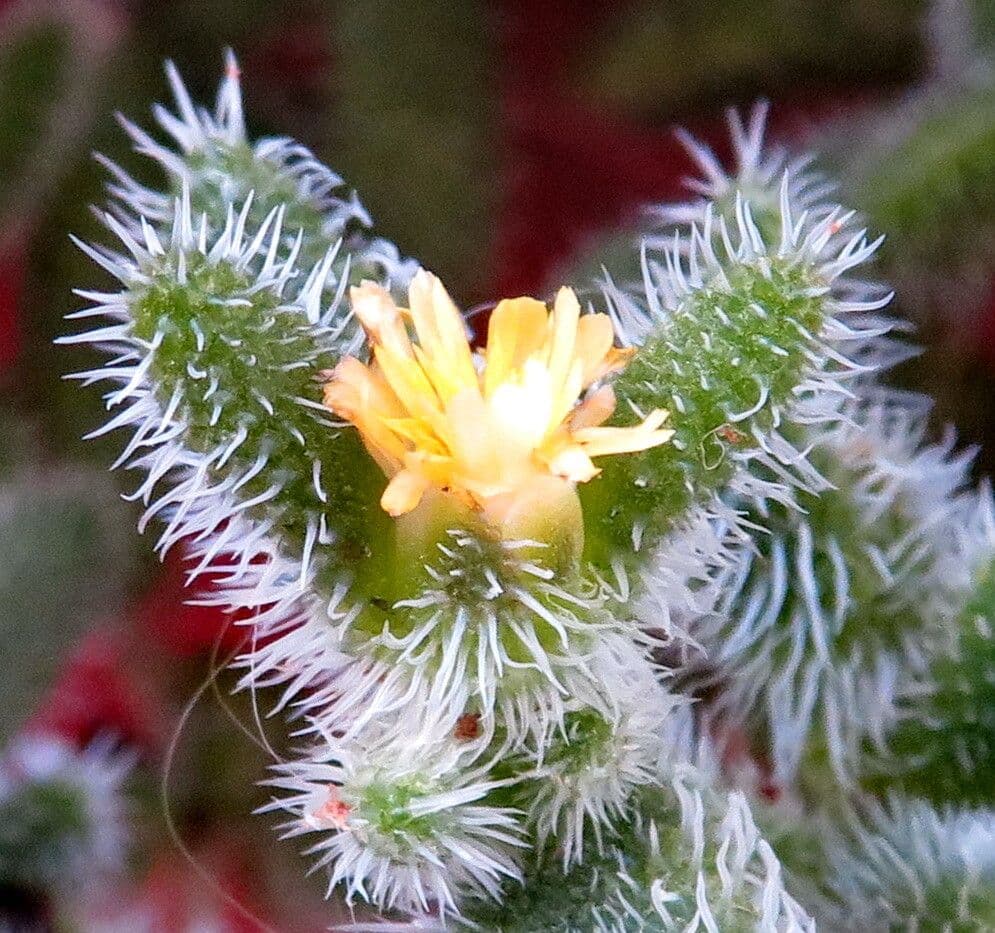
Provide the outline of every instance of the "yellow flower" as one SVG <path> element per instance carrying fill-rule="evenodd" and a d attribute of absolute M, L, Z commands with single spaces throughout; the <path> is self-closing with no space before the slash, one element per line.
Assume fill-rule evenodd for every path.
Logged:
<path fill-rule="evenodd" d="M 369 366 L 352 357 L 342 359 L 325 388 L 324 405 L 357 427 L 366 446 L 390 480 L 380 503 L 392 517 L 412 511 L 430 488 L 441 489 L 500 523 L 521 496 L 534 500 L 537 489 L 547 489 L 550 479 L 569 490 L 599 473 L 591 458 L 646 449 L 667 442 L 674 432 L 661 428 L 668 412 L 656 409 L 638 426 L 624 428 L 599 426 L 615 411 L 615 397 L 609 385 L 584 394 L 601 377 L 623 368 L 633 351 L 614 349 L 611 321 L 604 313 L 583 315 L 573 290 L 560 288 L 551 312 L 538 299 L 522 298 L 500 301 L 491 315 L 486 350 L 474 354 L 469 345 L 462 317 L 438 278 L 422 270 L 416 274 L 409 288 L 410 310 L 398 307 L 385 289 L 369 281 L 351 289 L 351 304 L 366 333 L 374 357 Z"/>

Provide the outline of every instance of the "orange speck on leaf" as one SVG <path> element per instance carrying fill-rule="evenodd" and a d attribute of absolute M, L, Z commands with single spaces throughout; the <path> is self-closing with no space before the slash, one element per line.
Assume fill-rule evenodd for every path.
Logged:
<path fill-rule="evenodd" d="M 480 733 L 480 713 L 468 713 L 460 716 L 457 720 L 454 732 L 454 736 L 457 740 L 466 741 L 477 738 Z"/>
<path fill-rule="evenodd" d="M 729 443 L 736 445 L 743 443 L 746 439 L 746 435 L 729 424 L 725 424 L 716 431 L 718 436 Z"/>
<path fill-rule="evenodd" d="M 328 787 L 328 796 L 325 802 L 312 815 L 314 820 L 325 828 L 332 826 L 339 829 L 345 829 L 347 825 L 352 808 L 349 804 L 342 800 L 338 786 L 331 783 Z"/>

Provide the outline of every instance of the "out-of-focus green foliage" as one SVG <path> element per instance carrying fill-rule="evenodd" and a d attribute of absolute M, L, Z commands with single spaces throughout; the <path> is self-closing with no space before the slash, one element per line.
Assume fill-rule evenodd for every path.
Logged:
<path fill-rule="evenodd" d="M 893 141 L 850 159 L 848 193 L 851 202 L 859 204 L 875 226 L 889 234 L 887 253 L 890 263 L 911 267 L 922 265 L 936 276 L 938 267 L 985 261 L 984 245 L 995 243 L 995 188 L 990 181 L 995 175 L 995 83 L 967 88 L 960 94 L 941 93 L 923 104 L 921 113 L 909 114 L 895 130 L 906 130 L 896 146 Z"/>
<path fill-rule="evenodd" d="M 341 158 L 331 162 L 362 194 L 380 233 L 447 281 L 478 289 L 498 201 L 493 180 L 499 165 L 492 137 L 496 115 L 493 80 L 493 47 L 488 29 L 487 5 L 481 0 L 432 0 L 415 4 L 399 4 L 386 0 L 339 0 L 332 25 L 336 46 L 339 107 L 327 120 L 341 147 Z"/>
<path fill-rule="evenodd" d="M 983 47 L 990 50 L 995 50 L 995 3 L 990 0 L 972 0 L 970 5 L 972 14 L 973 25 L 977 41 Z"/>
<path fill-rule="evenodd" d="M 0 15 L 0 218 L 8 221 L 29 218 L 38 211 L 39 202 L 48 197 L 84 144 L 94 111 L 93 105 L 107 61 L 121 34 L 119 17 L 111 11 L 85 0 L 75 4 L 61 0 L 20 1 L 10 4 Z"/>
<path fill-rule="evenodd" d="M 646 113 L 677 112 L 702 100 L 733 98 L 746 101 L 758 94 L 796 93 L 800 79 L 812 86 L 871 82 L 911 76 L 921 49 L 920 19 L 927 5 L 919 0 L 847 0 L 837 3 L 799 3 L 794 0 L 775 0 L 761 4 L 746 0 L 687 0 L 665 4 L 646 0 L 631 5 L 625 16 L 609 18 L 595 54 L 586 50 L 578 65 L 584 86 L 603 102 Z"/>
<path fill-rule="evenodd" d="M 30 889 L 43 889 L 61 881 L 67 853 L 62 850 L 78 844 L 90 829 L 88 816 L 79 788 L 63 781 L 53 780 L 42 782 L 30 782 L 0 804 L 0 878 L 3 883 Z"/>
<path fill-rule="evenodd" d="M 67 68 L 70 49 L 70 37 L 64 24 L 42 20 L 36 27 L 12 38 L 2 49 L 0 56 L 0 176 L 3 186 L 0 190 L 0 210 L 9 206 L 19 193 L 21 174 L 30 169 L 36 142 L 42 136 Z"/>
<path fill-rule="evenodd" d="M 976 594 L 962 614 L 954 652 L 936 659 L 931 668 L 932 693 L 908 703 L 908 715 L 889 739 L 890 760 L 880 773 L 868 777 L 866 784 L 870 789 L 898 791 L 942 805 L 951 803 L 990 807 L 995 801 L 995 641 L 992 637 L 992 625 L 995 618 L 995 576 L 990 569 L 981 577 Z"/>
<path fill-rule="evenodd" d="M 106 476 L 73 464 L 54 469 L 31 464 L 0 482 L 0 642 L 3 646 L 3 680 L 4 702 L 0 704 L 0 744 L 9 738 L 31 712 L 48 687 L 67 652 L 98 617 L 118 610 L 127 586 L 134 558 L 129 534 L 119 519 L 113 486 Z"/>

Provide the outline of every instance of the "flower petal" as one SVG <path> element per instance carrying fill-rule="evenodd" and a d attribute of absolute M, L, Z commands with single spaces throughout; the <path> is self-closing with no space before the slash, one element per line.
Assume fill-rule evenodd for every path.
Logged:
<path fill-rule="evenodd" d="M 589 394 L 579 406 L 574 409 L 569 418 L 569 427 L 572 432 L 600 425 L 612 415 L 616 406 L 616 399 L 613 387 L 606 385 Z"/>
<path fill-rule="evenodd" d="M 571 444 L 562 448 L 552 459 L 549 463 L 549 469 L 553 474 L 575 483 L 589 481 L 601 471 L 592 462 L 584 447 L 578 444 Z"/>
<path fill-rule="evenodd" d="M 395 352 L 385 346 L 375 348 L 375 357 L 386 381 L 408 413 L 414 417 L 423 419 L 430 424 L 436 432 L 443 436 L 445 432 L 445 418 L 440 400 L 432 384 L 427 377 L 423 367 L 416 358 L 409 358 Z"/>
<path fill-rule="evenodd" d="M 389 292 L 379 284 L 365 279 L 359 286 L 353 286 L 350 290 L 350 302 L 353 311 L 363 327 L 371 346 L 386 345 L 395 353 L 405 356 L 414 356 L 402 313 L 395 303 Z"/>
<path fill-rule="evenodd" d="M 367 281 L 351 292 L 355 312 L 366 330 L 374 362 L 368 365 L 349 357 L 340 363 L 325 390 L 325 404 L 360 430 L 364 443 L 390 478 L 380 504 L 393 516 L 415 509 L 428 488 L 435 487 L 488 515 L 504 510 L 524 515 L 548 488 L 567 489 L 574 504 L 572 485 L 592 479 L 599 471 L 591 459 L 602 455 L 640 451 L 667 442 L 675 432 L 662 427 L 668 412 L 656 409 L 639 425 L 628 427 L 603 426 L 617 407 L 612 386 L 602 386 L 578 403 L 587 386 L 628 362 L 634 351 L 614 348 L 611 319 L 603 314 L 582 315 L 577 296 L 570 288 L 559 289 L 551 312 L 538 299 L 520 298 L 499 302 L 492 315 L 481 370 L 470 347 L 463 319 L 439 280 L 423 270 L 413 278 L 409 291 L 410 312 L 398 307 L 385 289 Z"/>
<path fill-rule="evenodd" d="M 383 509 L 393 517 L 397 517 L 413 510 L 419 503 L 429 485 L 429 480 L 422 475 L 407 469 L 403 469 L 392 477 L 381 498 L 380 504 Z"/>
<path fill-rule="evenodd" d="M 382 468 L 396 469 L 406 450 L 404 443 L 385 424 L 386 419 L 401 417 L 404 409 L 382 377 L 355 358 L 345 357 L 335 368 L 331 381 L 325 386 L 323 400 L 326 407 L 353 424 L 360 430 L 364 443 Z"/>
<path fill-rule="evenodd" d="M 581 361 L 583 368 L 583 384 L 585 388 L 605 373 L 605 359 L 613 348 L 614 332 L 611 320 L 607 314 L 597 313 L 583 315 L 578 322 L 575 356 Z"/>
<path fill-rule="evenodd" d="M 503 382 L 512 381 L 523 368 L 528 358 L 539 353 L 545 342 L 548 313 L 544 303 L 532 298 L 522 297 L 500 301 L 494 309 L 489 320 L 486 350 L 486 365 L 484 373 L 484 394 L 489 397 Z"/>
<path fill-rule="evenodd" d="M 566 380 L 575 358 L 575 350 L 580 310 L 580 305 L 573 290 L 564 287 L 559 290 L 556 297 L 550 321 L 550 329 L 548 367 L 554 386 L 561 386 Z"/>
<path fill-rule="evenodd" d="M 594 427 L 582 429 L 573 433 L 573 439 L 583 445 L 585 452 L 592 457 L 614 454 L 638 452 L 667 442 L 674 436 L 674 430 L 660 428 L 669 414 L 666 410 L 656 409 L 640 425 L 629 427 Z"/>
<path fill-rule="evenodd" d="M 424 270 L 418 270 L 409 287 L 410 312 L 424 360 L 428 364 L 424 367 L 444 402 L 459 392 L 470 388 L 479 389 L 479 382 L 462 317 L 438 278 Z"/>

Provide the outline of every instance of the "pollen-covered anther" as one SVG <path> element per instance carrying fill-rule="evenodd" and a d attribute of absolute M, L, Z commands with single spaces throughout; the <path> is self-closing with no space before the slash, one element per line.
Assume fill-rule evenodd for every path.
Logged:
<path fill-rule="evenodd" d="M 615 396 L 607 384 L 588 392 L 597 381 L 625 367 L 633 351 L 614 348 L 614 332 L 607 314 L 583 314 L 573 290 L 559 290 L 551 312 L 538 299 L 520 298 L 499 302 L 490 319 L 486 350 L 472 352 L 461 315 L 438 279 L 422 270 L 414 277 L 409 292 L 410 309 L 399 308 L 385 289 L 369 281 L 351 290 L 352 309 L 364 328 L 373 360 L 367 365 L 350 356 L 339 364 L 325 390 L 325 405 L 358 428 L 368 449 L 390 479 L 380 505 L 394 517 L 413 511 L 430 489 L 443 490 L 500 525 L 521 509 L 521 497 L 534 498 L 538 488 L 550 493 L 550 479 L 569 491 L 574 484 L 588 481 L 600 472 L 593 458 L 643 450 L 667 442 L 674 432 L 662 427 L 669 413 L 657 408 L 635 427 L 602 427 L 615 410 Z"/>

